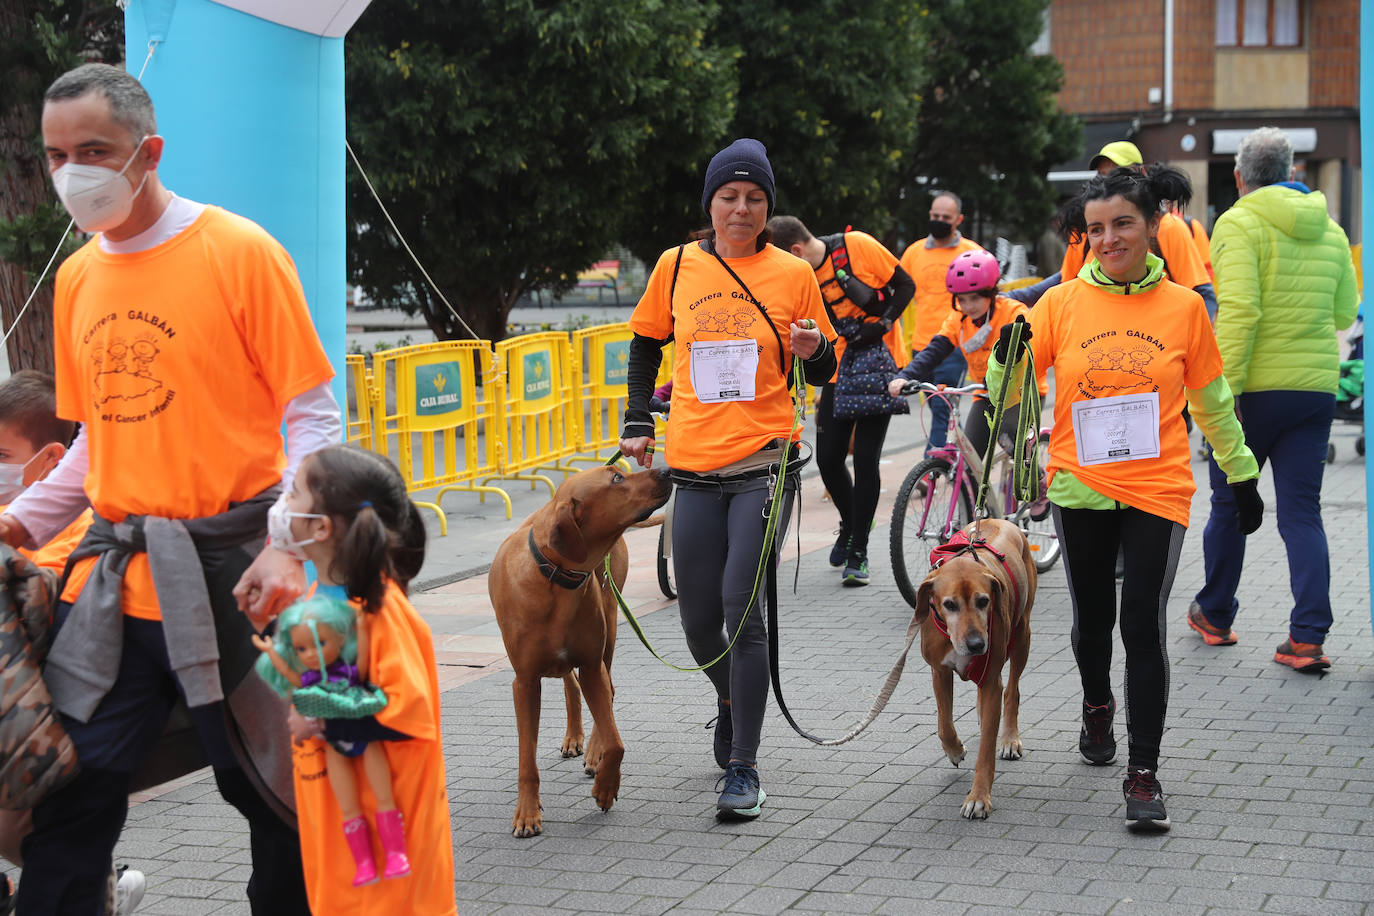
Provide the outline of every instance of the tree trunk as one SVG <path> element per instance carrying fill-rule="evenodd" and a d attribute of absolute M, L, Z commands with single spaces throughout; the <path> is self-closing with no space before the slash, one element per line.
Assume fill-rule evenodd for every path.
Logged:
<path fill-rule="evenodd" d="M 41 89 L 36 99 L 19 98 L 8 110 L 0 111 L 0 163 L 7 164 L 0 172 L 0 220 L 8 221 L 32 215 L 40 206 L 53 200 L 45 166 L 39 155 L 35 140 L 40 133 Z M 7 352 L 10 369 L 33 368 L 51 373 L 53 369 L 53 303 L 52 280 L 50 275 L 34 298 L 20 324 L 8 339 Z M 13 326 L 32 288 L 22 266 L 0 258 L 0 318 L 6 332 Z M 29 34 L 35 5 L 27 0 L 10 0 L 0 4 L 0 34 Z M 60 240 L 54 237 L 44 242 L 51 250 Z"/>

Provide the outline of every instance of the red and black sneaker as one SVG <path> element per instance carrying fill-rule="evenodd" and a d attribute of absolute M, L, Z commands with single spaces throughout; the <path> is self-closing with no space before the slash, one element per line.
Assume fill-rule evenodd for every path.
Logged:
<path fill-rule="evenodd" d="M 1113 730 L 1113 723 L 1116 706 L 1113 696 L 1106 705 L 1093 706 L 1084 702 L 1082 712 L 1082 726 L 1080 734 L 1080 752 L 1085 762 L 1098 766 L 1110 764 L 1115 757 L 1117 748 Z"/>
<path fill-rule="evenodd" d="M 1186 618 L 1188 626 L 1199 634 L 1208 646 L 1226 646 L 1235 645 L 1239 639 L 1233 630 L 1220 628 L 1210 623 L 1206 618 L 1198 602 L 1192 602 L 1189 607 Z"/>
<path fill-rule="evenodd" d="M 1123 792 L 1126 803 L 1126 822 L 1128 829 L 1134 832 L 1160 832 L 1169 830 L 1171 823 L 1165 808 L 1162 790 L 1153 770 L 1130 767 L 1123 782 Z"/>
<path fill-rule="evenodd" d="M 1277 647 L 1274 658 L 1276 662 L 1306 673 L 1319 673 L 1331 668 L 1331 662 L 1322 652 L 1322 644 L 1309 644 L 1293 641 L 1290 637 Z"/>

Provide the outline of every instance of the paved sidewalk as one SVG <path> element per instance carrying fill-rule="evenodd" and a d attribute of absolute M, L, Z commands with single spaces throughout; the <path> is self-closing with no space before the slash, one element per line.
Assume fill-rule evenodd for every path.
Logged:
<path fill-rule="evenodd" d="M 620 799 L 609 813 L 597 811 L 580 761 L 559 758 L 563 702 L 558 682 L 547 682 L 539 737 L 545 835 L 521 841 L 509 836 L 515 796 L 516 740 L 507 667 L 481 575 L 436 585 L 414 599 L 433 627 L 439 652 L 459 906 L 463 915 L 533 913 L 1003 913 L 1362 913 L 1374 895 L 1374 682 L 1366 558 L 1364 464 L 1353 452 L 1354 429 L 1336 427 L 1337 462 L 1327 468 L 1324 513 L 1330 538 L 1336 625 L 1326 647 L 1336 666 L 1325 678 L 1300 675 L 1271 662 L 1273 647 L 1284 638 L 1289 598 L 1285 555 L 1274 522 L 1272 485 L 1261 485 L 1270 511 L 1251 544 L 1235 648 L 1206 648 L 1181 621 L 1201 577 L 1201 526 L 1207 512 L 1204 465 L 1193 464 L 1202 482 L 1169 611 L 1172 690 L 1161 775 L 1175 827 L 1168 835 L 1135 837 L 1124 830 L 1119 767 L 1089 768 L 1077 756 L 1079 690 L 1068 636 L 1070 613 L 1061 565 L 1042 577 L 1020 717 L 1027 753 L 1021 761 L 999 761 L 990 820 L 966 822 L 958 814 L 972 771 L 950 767 L 939 747 L 926 665 L 916 656 L 887 710 L 864 735 L 842 748 L 817 748 L 795 735 L 773 709 L 766 722 L 760 770 L 769 798 L 761 818 L 748 824 L 718 824 L 713 817 L 717 778 L 705 723 L 715 712 L 707 679 L 660 666 L 623 626 L 615 666 L 617 720 L 627 745 Z M 787 701 L 803 726 L 823 734 L 841 734 L 867 708 L 901 644 L 910 613 L 892 585 L 884 548 L 884 507 L 873 539 L 873 586 L 848 591 L 824 560 L 835 521 L 813 478 L 804 487 L 799 587 L 783 596 L 782 665 Z M 201 776 L 132 808 L 117 858 L 149 874 L 142 914 L 242 913 L 248 857 L 243 822 L 218 800 L 211 779 Z M 659 651 L 682 664 L 688 660 L 673 606 L 657 592 L 652 562 L 656 531 L 632 532 L 630 599 Z M 431 583 L 454 578 L 472 556 L 491 556 L 506 524 L 489 502 L 489 517 L 469 520 L 432 544 Z M 972 688 L 956 686 L 956 720 L 972 760 L 978 739 Z M 885 507 L 916 452 L 893 452 L 885 467 Z M 788 540 L 782 582 L 791 585 L 797 547 Z"/>

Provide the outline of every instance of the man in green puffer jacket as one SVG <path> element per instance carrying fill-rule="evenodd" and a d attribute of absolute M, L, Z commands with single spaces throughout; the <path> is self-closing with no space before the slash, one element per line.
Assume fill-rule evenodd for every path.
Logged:
<path fill-rule="evenodd" d="M 1249 445 L 1260 465 L 1273 460 L 1279 529 L 1286 545 L 1293 596 L 1288 638 L 1276 650 L 1275 661 L 1302 671 L 1319 672 L 1331 667 L 1322 647 L 1332 622 L 1328 547 L 1320 515 L 1320 492 L 1339 376 L 1338 332 L 1352 324 L 1360 301 L 1346 233 L 1327 214 L 1325 197 L 1292 180 L 1291 142 L 1280 129 L 1265 126 L 1245 137 L 1237 151 L 1235 175 L 1241 199 L 1217 220 L 1211 241 L 1219 310 L 1216 329 L 1226 379 L 1232 389 Z M 1210 645 L 1232 645 L 1238 640 L 1231 628 L 1239 607 L 1235 595 L 1241 578 L 1246 539 L 1238 527 L 1235 502 L 1225 476 L 1213 460 L 1210 464 L 1211 514 L 1204 531 L 1205 584 L 1189 608 L 1187 623 Z"/>

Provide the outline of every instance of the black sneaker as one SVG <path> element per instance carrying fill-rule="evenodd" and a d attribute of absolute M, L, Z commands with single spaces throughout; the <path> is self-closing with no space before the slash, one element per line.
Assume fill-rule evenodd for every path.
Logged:
<path fill-rule="evenodd" d="M 869 572 L 866 559 L 866 551 L 856 550 L 851 550 L 848 554 L 842 576 L 842 584 L 847 587 L 861 587 L 869 584 Z"/>
<path fill-rule="evenodd" d="M 727 768 L 729 762 L 733 739 L 733 726 L 730 705 L 718 698 L 718 713 L 716 717 L 706 724 L 706 728 L 714 728 L 713 750 L 716 763 L 723 769 Z"/>
<path fill-rule="evenodd" d="M 766 795 L 761 788 L 758 774 L 755 767 L 740 763 L 732 763 L 727 766 L 725 775 L 720 778 L 724 783 L 724 788 L 717 803 L 718 817 L 725 819 L 752 819 L 759 815 Z"/>
<path fill-rule="evenodd" d="M 1126 825 L 1132 832 L 1160 832 L 1169 830 L 1171 822 L 1166 812 L 1162 790 L 1153 771 L 1131 766 L 1123 783 L 1123 792 L 1126 803 Z"/>
<path fill-rule="evenodd" d="M 1113 733 L 1113 723 L 1116 706 L 1113 696 L 1107 705 L 1099 706 L 1092 706 L 1084 702 L 1082 712 L 1082 726 L 1080 734 L 1080 752 L 1085 762 L 1094 765 L 1105 765 L 1112 762 L 1116 754 L 1117 745 Z"/>
<path fill-rule="evenodd" d="M 844 564 L 848 553 L 851 535 L 848 527 L 842 525 L 838 530 L 836 540 L 829 555 L 829 564 L 833 567 L 839 567 Z"/>

